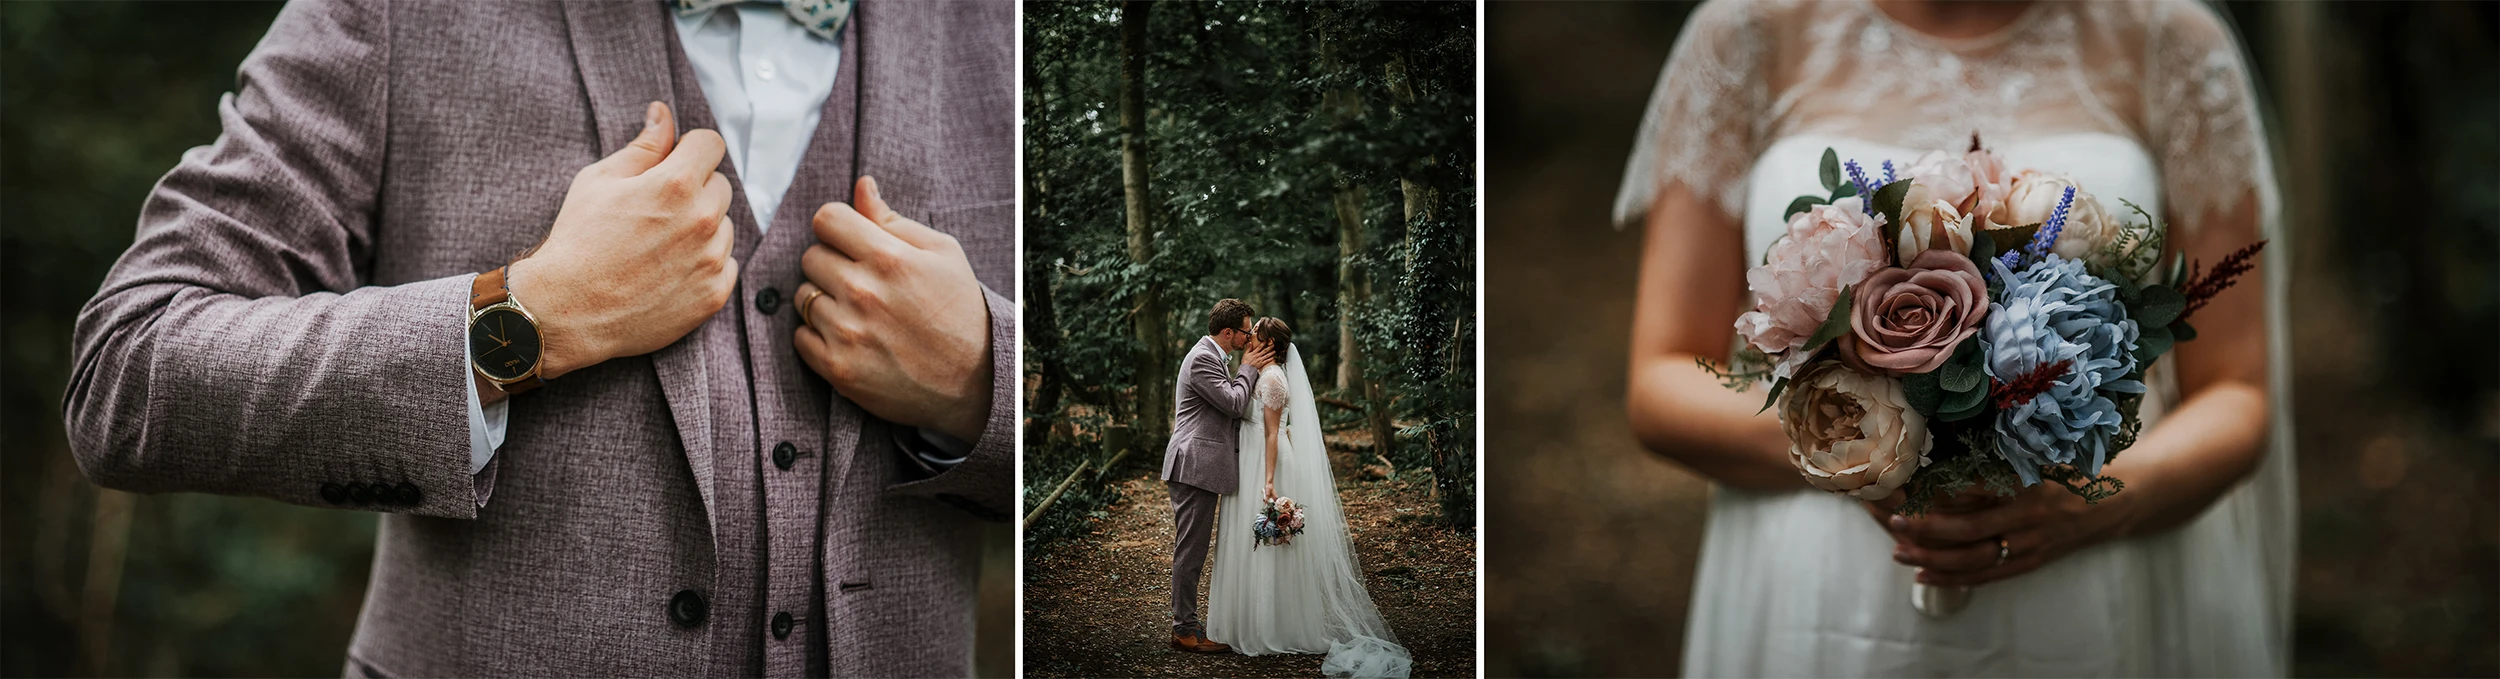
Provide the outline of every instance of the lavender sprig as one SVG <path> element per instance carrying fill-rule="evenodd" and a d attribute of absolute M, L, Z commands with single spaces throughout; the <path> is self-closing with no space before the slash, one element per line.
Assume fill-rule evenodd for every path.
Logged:
<path fill-rule="evenodd" d="M 2064 190 L 2060 201 L 2029 243 L 2023 247 L 2003 254 L 1999 259 L 2010 270 L 2018 270 L 2021 259 L 2027 255 L 2034 261 L 2042 260 L 2056 241 L 2067 219 L 2076 191 L 2075 187 L 2069 186 Z"/>
<path fill-rule="evenodd" d="M 1894 163 L 1890 160 L 1885 160 L 1882 166 L 1884 170 L 1884 184 L 1888 185 L 1897 181 Z"/>
<path fill-rule="evenodd" d="M 1872 217 L 1876 214 L 1872 202 L 1872 194 L 1880 187 L 1870 184 L 1860 165 L 1853 159 L 1843 163 L 1846 171 L 1861 201 L 1862 210 Z"/>

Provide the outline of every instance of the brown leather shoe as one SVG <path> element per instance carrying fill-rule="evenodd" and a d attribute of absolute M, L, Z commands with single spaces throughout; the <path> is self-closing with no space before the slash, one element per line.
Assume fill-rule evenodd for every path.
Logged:
<path fill-rule="evenodd" d="M 1230 652 L 1231 648 L 1227 645 L 1210 640 L 1195 633 L 1175 632 L 1170 643 L 1172 649 L 1195 653 L 1212 654 Z"/>

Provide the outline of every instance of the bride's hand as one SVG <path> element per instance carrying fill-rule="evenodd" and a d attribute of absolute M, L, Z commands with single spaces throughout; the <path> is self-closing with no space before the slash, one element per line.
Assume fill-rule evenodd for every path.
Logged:
<path fill-rule="evenodd" d="M 1276 497 L 1273 481 L 1268 479 L 1263 486 L 1263 495 L 1266 500 L 1272 502 Z"/>
<path fill-rule="evenodd" d="M 2092 505 L 2060 485 L 2043 482 L 1992 505 L 1973 510 L 1933 511 L 1918 517 L 1890 517 L 1888 527 L 1897 539 L 1895 561 L 1922 568 L 1917 581 L 1929 585 L 1970 587 L 2024 574 L 2084 547 L 2121 536 L 2130 496 L 2121 492 Z M 2000 537 L 2003 541 L 2005 554 L 2000 561 Z"/>
<path fill-rule="evenodd" d="M 1897 490 L 1881 500 L 1861 502 L 1862 507 L 1880 528 L 1902 545 L 1909 545 L 1907 537 L 1897 530 L 1892 521 L 1896 516 L 1899 508 L 1906 500 L 1906 490 Z M 1998 504 L 2003 499 L 1991 492 L 1974 486 L 1949 496 L 1935 500 L 1931 505 L 1939 511 L 1956 512 L 1971 512 Z"/>

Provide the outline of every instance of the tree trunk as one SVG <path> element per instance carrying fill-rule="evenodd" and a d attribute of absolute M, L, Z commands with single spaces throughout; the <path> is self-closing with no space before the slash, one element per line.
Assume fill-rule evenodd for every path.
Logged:
<path fill-rule="evenodd" d="M 1128 256 L 1138 266 L 1151 266 L 1155 253 L 1148 182 L 1151 166 L 1146 132 L 1145 73 L 1148 52 L 1147 31 L 1151 3 L 1135 0 L 1123 3 L 1120 25 L 1122 61 L 1119 109 L 1122 128 L 1122 156 Z M 1163 357 L 1168 342 L 1160 293 L 1151 284 L 1140 293 L 1130 322 L 1139 347 L 1136 353 L 1134 418 L 1139 436 L 1146 441 L 1160 441 L 1168 435 L 1172 413 L 1169 390 L 1172 369 Z"/>
<path fill-rule="evenodd" d="M 1023 283 L 1025 310 L 1022 337 L 1032 351 L 1026 362 L 1036 371 L 1035 384 L 1030 401 L 1022 414 L 1026 419 L 1024 441 L 1027 450 L 1048 451 L 1050 427 L 1059 413 L 1061 396 L 1066 386 L 1065 371 L 1058 366 L 1060 329 L 1056 320 L 1051 282 L 1058 278 L 1057 272 L 1027 265 Z M 1027 178 L 1031 223 L 1042 224 L 1050 215 L 1050 188 L 1044 168 L 1050 167 L 1043 159 L 1051 148 L 1048 132 L 1053 129 L 1050 93 L 1065 88 L 1044 88 L 1034 92 L 1042 124 L 1032 126 L 1037 142 L 1026 149 L 1034 157 L 1028 166 L 1035 169 Z M 1023 68 L 1028 81 L 1035 80 L 1036 73 L 1029 61 Z"/>

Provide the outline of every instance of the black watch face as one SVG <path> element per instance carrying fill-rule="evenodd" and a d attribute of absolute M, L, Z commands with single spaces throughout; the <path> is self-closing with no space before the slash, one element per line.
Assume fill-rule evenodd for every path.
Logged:
<path fill-rule="evenodd" d="M 469 326 L 470 354 L 475 366 L 488 377 L 499 380 L 513 380 L 529 374 L 540 359 L 541 347 L 538 330 L 530 320 L 519 312 L 506 308 L 491 309 L 476 318 Z"/>

